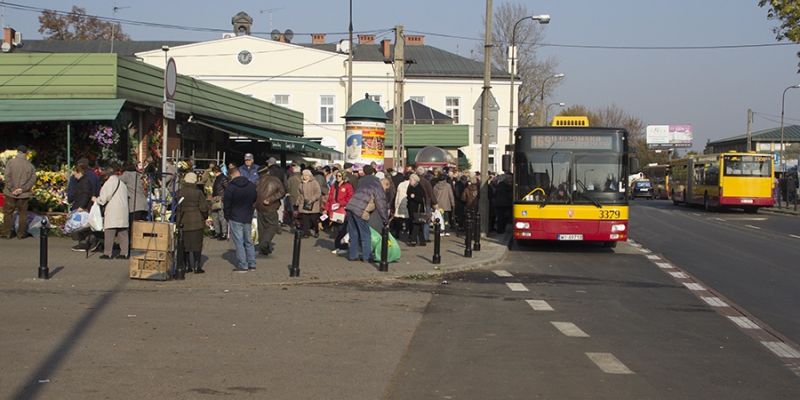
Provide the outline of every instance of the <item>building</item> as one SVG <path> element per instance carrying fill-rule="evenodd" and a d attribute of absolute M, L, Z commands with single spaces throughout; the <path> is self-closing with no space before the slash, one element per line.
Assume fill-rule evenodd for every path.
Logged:
<path fill-rule="evenodd" d="M 782 165 L 780 158 L 781 152 L 781 131 L 780 127 L 775 127 L 762 130 L 751 133 L 751 150 L 763 153 L 774 153 L 776 166 Z M 784 125 L 783 142 L 785 145 L 784 153 L 786 158 L 785 162 L 788 168 L 797 165 L 798 156 L 800 156 L 800 125 Z M 745 134 L 707 142 L 704 153 L 708 154 L 732 151 L 747 151 L 747 135 Z"/>

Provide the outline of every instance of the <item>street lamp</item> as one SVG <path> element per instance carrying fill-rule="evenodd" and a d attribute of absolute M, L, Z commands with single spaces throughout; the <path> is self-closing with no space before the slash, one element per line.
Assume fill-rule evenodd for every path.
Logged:
<path fill-rule="evenodd" d="M 781 136 L 781 147 L 780 151 L 781 163 L 781 171 L 785 174 L 785 167 L 784 146 L 785 148 L 784 139 L 784 122 L 785 100 L 785 95 L 788 90 L 796 88 L 800 88 L 800 84 L 790 86 L 784 89 L 782 97 L 781 116 L 780 128 Z"/>
<path fill-rule="evenodd" d="M 562 107 L 566 106 L 566 103 L 562 102 L 558 102 L 554 103 L 551 103 L 547 105 L 545 113 L 545 124 L 546 124 L 549 118 L 549 110 L 551 106 L 557 106 Z"/>
<path fill-rule="evenodd" d="M 541 85 L 540 100 L 540 118 L 545 117 L 545 119 L 538 125 L 543 126 L 546 124 L 546 119 L 545 115 L 546 113 L 544 100 L 545 86 L 547 81 L 551 79 L 557 79 L 562 78 L 566 75 L 562 73 L 558 73 L 550 76 L 544 79 Z"/>
<path fill-rule="evenodd" d="M 516 31 L 518 24 L 525 20 L 530 19 L 534 21 L 537 21 L 541 24 L 548 24 L 550 21 L 550 16 L 546 14 L 543 15 L 527 16 L 520 19 L 513 25 L 511 43 L 509 47 L 509 55 L 511 59 L 510 70 L 510 96 L 509 119 L 509 136 L 508 143 L 510 146 L 513 142 L 514 121 L 514 81 L 516 70 L 515 72 L 516 49 Z"/>

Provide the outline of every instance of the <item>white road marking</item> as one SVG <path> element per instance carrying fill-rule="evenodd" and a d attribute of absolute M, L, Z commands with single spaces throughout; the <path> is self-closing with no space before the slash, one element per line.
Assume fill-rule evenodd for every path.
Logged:
<path fill-rule="evenodd" d="M 638 250 L 642 253 L 647 254 L 652 252 L 648 249 L 644 248 L 641 248 Z"/>
<path fill-rule="evenodd" d="M 569 322 L 559 322 L 551 321 L 551 324 L 559 330 L 563 335 L 570 337 L 589 337 L 589 335 L 574 324 Z"/>
<path fill-rule="evenodd" d="M 554 311 L 554 310 L 546 301 L 542 300 L 526 300 L 527 303 L 531 306 L 534 311 Z"/>
<path fill-rule="evenodd" d="M 792 234 L 791 234 L 788 236 L 795 238 L 800 239 L 800 236 Z"/>
<path fill-rule="evenodd" d="M 683 283 L 684 286 L 688 289 L 694 291 L 702 291 L 706 289 L 701 285 L 697 283 Z"/>
<path fill-rule="evenodd" d="M 521 283 L 506 283 L 507 287 L 512 291 L 524 291 L 526 292 L 530 290 Z"/>
<path fill-rule="evenodd" d="M 726 220 L 722 218 L 713 218 L 718 221 L 725 222 Z"/>
<path fill-rule="evenodd" d="M 675 278 L 684 279 L 688 278 L 688 277 L 685 273 L 681 272 L 669 272 L 670 275 Z"/>
<path fill-rule="evenodd" d="M 778 356 L 784 358 L 800 358 L 800 352 L 799 352 L 790 346 L 782 342 L 772 341 L 762 341 L 761 343 Z"/>
<path fill-rule="evenodd" d="M 746 224 L 748 225 L 744 225 L 747 227 L 758 230 L 761 230 L 762 228 L 752 225 Z"/>
<path fill-rule="evenodd" d="M 747 317 L 728 316 L 729 319 L 741 328 L 746 329 L 760 329 L 760 327 Z"/>
<path fill-rule="evenodd" d="M 701 214 L 699 213 L 691 213 L 692 215 L 697 216 L 701 216 Z"/>
<path fill-rule="evenodd" d="M 494 273 L 499 277 L 512 277 L 513 275 L 509 272 L 505 270 L 493 270 Z"/>
<path fill-rule="evenodd" d="M 701 299 L 705 301 L 708 304 L 713 307 L 728 307 L 728 304 L 721 300 L 720 298 L 716 297 L 702 297 L 701 295 Z"/>
<path fill-rule="evenodd" d="M 611 353 L 593 353 L 587 352 L 586 354 L 588 358 L 600 368 L 603 372 L 611 374 L 634 374 L 634 372 L 632 371 L 621 362 Z"/>
<path fill-rule="evenodd" d="M 732 218 L 729 220 L 734 221 L 764 221 L 768 219 L 766 218 L 759 218 L 749 217 L 745 217 L 743 218 Z"/>
<path fill-rule="evenodd" d="M 666 269 L 670 269 L 674 268 L 671 264 L 664 262 L 657 262 L 656 264 L 659 268 Z"/>
<path fill-rule="evenodd" d="M 650 254 L 646 255 L 646 258 L 652 260 L 660 260 L 660 257 L 656 255 Z"/>

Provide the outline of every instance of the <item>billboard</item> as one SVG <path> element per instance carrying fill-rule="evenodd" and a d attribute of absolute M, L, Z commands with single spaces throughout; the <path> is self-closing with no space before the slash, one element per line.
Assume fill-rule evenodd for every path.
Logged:
<path fill-rule="evenodd" d="M 347 162 L 353 163 L 358 170 L 371 163 L 375 162 L 379 171 L 383 170 L 385 141 L 385 123 L 370 121 L 348 121 L 346 124 L 346 137 L 345 160 Z"/>
<path fill-rule="evenodd" d="M 692 124 L 680 124 L 678 125 L 648 125 L 646 129 L 646 142 L 649 148 L 664 148 L 687 147 L 691 147 L 693 138 Z"/>

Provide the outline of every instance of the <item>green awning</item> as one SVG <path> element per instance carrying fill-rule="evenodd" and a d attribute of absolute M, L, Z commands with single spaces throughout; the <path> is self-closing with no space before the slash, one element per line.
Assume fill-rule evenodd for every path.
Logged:
<path fill-rule="evenodd" d="M 303 154 L 313 158 L 330 159 L 341 156 L 340 152 L 304 138 L 275 132 L 269 130 L 205 117 L 201 118 L 196 117 L 193 119 L 197 122 L 215 129 L 231 134 L 241 135 L 257 139 L 267 140 L 270 144 L 273 150 L 293 152 Z"/>
<path fill-rule="evenodd" d="M 0 122 L 54 121 L 83 121 L 87 120 L 106 121 L 115 120 L 126 100 L 122 99 L 64 99 L 42 100 L 5 100 L 0 100 Z"/>

